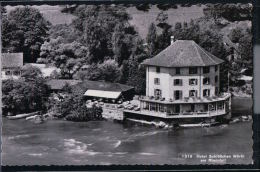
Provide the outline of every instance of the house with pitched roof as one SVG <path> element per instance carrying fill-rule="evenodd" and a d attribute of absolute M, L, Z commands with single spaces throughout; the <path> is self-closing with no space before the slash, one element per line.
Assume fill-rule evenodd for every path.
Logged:
<path fill-rule="evenodd" d="M 146 67 L 146 96 L 141 97 L 140 102 L 140 112 L 131 112 L 125 111 L 126 117 L 152 117 L 162 119 L 170 119 L 174 120 L 185 119 L 189 120 L 198 119 L 202 120 L 209 119 L 214 121 L 218 118 L 229 114 L 231 105 L 231 97 L 230 93 L 220 93 L 220 66 L 224 61 L 220 59 L 208 52 L 193 41 L 191 40 L 178 40 L 174 41 L 172 37 L 171 45 L 152 58 L 146 59 L 143 63 Z"/>
<path fill-rule="evenodd" d="M 11 79 L 16 79 L 20 78 L 21 74 L 22 74 L 23 60 L 23 53 L 2 53 L 1 58 L 2 56 L 2 67 L 2 80 Z"/>
<path fill-rule="evenodd" d="M 106 102 L 110 102 L 123 101 L 130 100 L 133 98 L 135 91 L 134 92 L 134 87 L 118 83 L 114 83 L 102 81 L 93 81 L 87 80 L 79 84 L 82 88 L 83 86 L 86 91 L 84 94 L 84 96 L 88 99 L 103 100 Z"/>

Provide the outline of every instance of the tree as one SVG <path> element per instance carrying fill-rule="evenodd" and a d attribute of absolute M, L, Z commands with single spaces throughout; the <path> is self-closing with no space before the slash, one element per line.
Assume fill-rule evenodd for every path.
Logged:
<path fill-rule="evenodd" d="M 63 89 L 63 96 L 64 94 L 62 101 L 58 101 L 53 99 L 50 100 L 51 102 L 49 109 L 53 111 L 58 118 L 65 118 L 66 120 L 77 121 L 83 121 L 98 120 L 102 120 L 102 108 L 94 105 L 91 109 L 86 107 L 86 102 L 84 97 L 84 93 L 86 89 L 83 89 L 79 86 L 72 87 L 67 85 L 65 85 Z"/>
<path fill-rule="evenodd" d="M 145 3 L 143 4 L 139 4 L 135 6 L 137 10 L 144 11 L 144 12 L 148 12 L 150 9 L 150 4 Z"/>
<path fill-rule="evenodd" d="M 0 6 L 0 11 L 2 15 L 5 15 L 6 13 L 7 12 L 5 7 L 4 6 Z"/>
<path fill-rule="evenodd" d="M 14 114 L 19 113 L 25 113 L 37 111 L 46 111 L 46 101 L 49 93 L 48 92 L 48 87 L 45 82 L 42 78 L 37 78 L 33 80 L 35 81 L 29 80 L 22 80 L 24 79 L 16 80 L 7 80 L 3 82 L 3 98 L 2 96 L 3 103 L 8 112 L 13 112 Z"/>
<path fill-rule="evenodd" d="M 167 23 L 168 18 L 168 14 L 162 11 L 163 12 L 160 12 L 157 16 L 156 21 L 158 22 L 157 26 L 165 30 L 167 30 L 172 26 Z"/>
<path fill-rule="evenodd" d="M 63 43 L 71 43 L 75 41 L 81 36 L 79 32 L 77 32 L 77 30 L 73 27 L 71 25 L 65 24 L 57 24 L 59 25 L 55 25 L 50 28 L 49 33 L 49 37 L 48 35 L 49 40 L 52 39 L 57 39 L 59 37 L 61 38 Z"/>
<path fill-rule="evenodd" d="M 74 74 L 79 70 L 81 66 L 88 62 L 89 59 L 87 58 L 88 54 L 88 50 L 85 46 L 80 43 L 75 41 L 71 43 L 63 43 L 63 38 L 59 36 L 55 39 L 50 39 L 50 41 L 44 43 L 41 48 L 41 52 L 40 55 L 41 59 L 46 59 L 47 63 L 51 63 L 55 65 L 57 67 L 61 69 L 61 74 L 63 78 L 72 78 L 73 74 Z"/>
<path fill-rule="evenodd" d="M 164 4 L 158 4 L 157 7 L 158 8 L 161 10 L 166 11 L 164 10 L 169 10 L 171 8 L 176 9 L 179 7 L 175 4 L 168 4 L 162 3 Z"/>
<path fill-rule="evenodd" d="M 40 48 L 47 36 L 48 26 L 51 24 L 45 20 L 42 15 L 38 10 L 28 6 L 24 7 L 19 7 L 11 11 L 3 24 L 3 45 L 4 51 L 11 50 L 9 51 L 15 52 L 22 51 L 24 54 L 24 62 L 35 62 L 39 56 L 40 52 Z"/>
<path fill-rule="evenodd" d="M 12 20 L 10 21 L 5 17 L 3 17 L 2 20 L 2 38 L 3 52 L 22 52 L 24 42 L 23 40 L 24 34 L 22 30 L 18 28 L 18 27 L 16 22 Z"/>
<path fill-rule="evenodd" d="M 151 23 L 150 27 L 149 25 L 148 33 L 146 39 L 148 46 L 148 54 L 151 56 L 155 55 L 154 52 L 155 52 L 157 37 L 157 32 L 156 27 L 154 23 Z"/>
<path fill-rule="evenodd" d="M 144 66 L 140 66 L 140 65 L 136 60 L 132 59 L 133 60 L 129 60 L 128 65 L 128 76 L 126 84 L 134 87 L 137 94 L 145 94 L 146 82 L 145 77 L 146 79 L 146 71 Z"/>
<path fill-rule="evenodd" d="M 252 34 L 247 32 L 247 33 L 242 36 L 239 40 L 239 47 L 238 47 L 240 55 L 241 55 L 242 63 L 241 67 L 248 67 L 249 69 L 253 69 L 253 51 L 252 38 Z"/>
<path fill-rule="evenodd" d="M 113 60 L 105 60 L 107 61 L 103 61 L 105 62 L 98 65 L 98 70 L 100 70 L 100 80 L 104 80 L 110 82 L 114 82 L 118 81 L 118 80 L 120 76 L 120 72 L 119 68 L 118 63 Z"/>
<path fill-rule="evenodd" d="M 211 17 L 216 19 L 222 17 L 230 21 L 238 21 L 251 20 L 252 16 L 252 5 L 248 3 L 247 4 L 243 4 L 239 3 L 235 4 L 229 3 L 231 4 L 221 4 L 218 3 L 214 4 L 207 4 L 207 7 L 203 9 L 205 16 L 211 18 Z"/>
<path fill-rule="evenodd" d="M 157 54 L 163 50 L 170 45 L 170 37 L 173 35 L 171 30 L 169 29 L 171 28 L 165 28 L 160 35 L 158 35 L 156 43 L 156 48 L 154 52 L 154 54 Z"/>
<path fill-rule="evenodd" d="M 127 60 L 131 55 L 133 50 L 134 44 L 134 40 L 137 37 L 136 32 L 132 26 L 126 26 L 126 25 L 122 23 L 118 23 L 116 26 L 112 35 L 112 39 L 111 41 L 114 57 L 114 58 L 119 65 L 121 65 L 123 61 L 123 60 Z"/>
<path fill-rule="evenodd" d="M 240 28 L 234 28 L 229 34 L 228 36 L 230 40 L 234 43 L 238 43 L 239 39 L 243 36 L 242 29 Z"/>
<path fill-rule="evenodd" d="M 3 82 L 3 103 L 8 111 L 16 113 L 25 113 L 37 111 L 46 111 L 46 106 L 47 98 L 49 95 L 49 89 L 44 78 L 43 79 L 41 71 L 37 68 L 30 65 L 26 65 L 22 70 L 23 71 L 22 78 L 18 80 L 7 80 Z"/>
<path fill-rule="evenodd" d="M 40 69 L 31 65 L 27 64 L 28 65 L 23 66 L 22 71 L 22 77 L 27 81 L 28 79 L 28 81 L 37 79 L 42 78 L 43 78 L 43 75 Z"/>
<path fill-rule="evenodd" d="M 124 7 L 119 5 L 115 7 L 110 6 L 106 5 L 94 6 L 86 6 L 82 5 L 76 9 L 75 14 L 79 17 L 73 21 L 73 25 L 77 31 L 81 32 L 81 36 L 79 39 L 80 42 L 88 48 L 89 53 L 88 55 L 89 63 L 95 63 L 102 62 L 106 56 L 112 57 L 113 55 L 112 35 L 113 35 L 115 27 L 120 23 L 120 26 L 117 27 L 117 32 L 121 32 L 119 29 L 122 29 L 123 33 L 129 25 L 128 20 L 129 16 L 126 12 Z"/>
<path fill-rule="evenodd" d="M 118 64 L 115 60 L 109 59 L 101 63 L 97 64 L 93 64 L 88 67 L 89 68 L 83 71 L 79 71 L 76 75 L 75 78 L 83 80 L 91 80 L 95 81 L 102 80 L 109 82 L 115 82 L 119 81 L 120 75 L 120 70 Z"/>

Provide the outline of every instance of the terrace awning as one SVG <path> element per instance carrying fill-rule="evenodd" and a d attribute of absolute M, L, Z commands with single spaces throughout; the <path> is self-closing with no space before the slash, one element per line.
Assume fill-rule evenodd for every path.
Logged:
<path fill-rule="evenodd" d="M 117 99 L 121 94 L 121 92 L 110 91 L 96 90 L 95 90 L 90 89 L 86 91 L 84 95 L 86 96 L 97 97 L 104 98 Z"/>

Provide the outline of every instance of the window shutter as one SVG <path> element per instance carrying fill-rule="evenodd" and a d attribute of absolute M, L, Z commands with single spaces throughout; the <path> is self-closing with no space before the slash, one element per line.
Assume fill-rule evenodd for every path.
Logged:
<path fill-rule="evenodd" d="M 196 85 L 198 85 L 198 79 L 195 80 Z"/>
<path fill-rule="evenodd" d="M 179 91 L 179 96 L 181 100 L 182 98 L 182 91 Z"/>
<path fill-rule="evenodd" d="M 197 90 L 195 90 L 195 97 L 197 97 Z"/>
<path fill-rule="evenodd" d="M 181 81 L 179 81 L 181 86 L 182 86 L 182 79 L 179 80 Z"/>

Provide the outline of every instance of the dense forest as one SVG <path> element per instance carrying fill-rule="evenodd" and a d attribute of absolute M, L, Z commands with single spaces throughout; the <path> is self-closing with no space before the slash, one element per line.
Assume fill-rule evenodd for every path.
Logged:
<path fill-rule="evenodd" d="M 51 64 L 61 69 L 60 73 L 53 73 L 51 77 L 55 78 L 89 80 L 103 80 L 111 82 L 117 82 L 134 86 L 137 94 L 144 94 L 145 90 L 145 70 L 141 63 L 146 59 L 152 57 L 170 45 L 170 36 L 174 35 L 175 39 L 180 39 L 193 40 L 202 47 L 216 56 L 226 61 L 222 67 L 221 73 L 222 77 L 222 90 L 227 90 L 227 77 L 229 72 L 231 76 L 231 80 L 230 84 L 236 85 L 235 78 L 241 75 L 240 70 L 246 68 L 252 70 L 253 65 L 252 44 L 252 36 L 251 25 L 246 25 L 242 22 L 249 22 L 252 17 L 252 6 L 248 4 L 205 4 L 204 12 L 204 16 L 187 22 L 178 22 L 174 25 L 169 24 L 167 11 L 176 9 L 182 6 L 188 7 L 192 4 L 179 5 L 165 4 L 160 4 L 156 6 L 160 11 L 155 21 L 150 24 L 146 38 L 142 38 L 134 26 L 130 24 L 131 15 L 127 12 L 127 8 L 134 5 L 77 5 L 65 6 L 62 10 L 63 13 L 69 13 L 77 17 L 69 24 L 63 24 L 53 25 L 43 17 L 39 10 L 29 6 L 19 7 L 7 13 L 5 8 L 0 8 L 3 16 L 2 29 L 2 36 L 3 52 L 23 52 L 25 63 L 28 62 Z M 148 13 L 152 5 L 146 4 L 142 4 L 134 7 L 138 10 Z"/>

